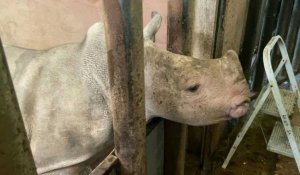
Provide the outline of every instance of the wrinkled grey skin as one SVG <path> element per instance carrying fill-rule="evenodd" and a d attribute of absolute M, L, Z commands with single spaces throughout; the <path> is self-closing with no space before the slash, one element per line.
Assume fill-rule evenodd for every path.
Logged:
<path fill-rule="evenodd" d="M 110 107 L 110 98 L 107 68 L 107 58 L 103 24 L 97 23 L 89 29 L 85 40 L 81 43 L 67 44 L 43 51 L 31 50 L 7 46 L 5 48 L 15 88 L 36 164 L 39 173 L 54 174 L 77 174 L 82 171 L 83 163 L 94 157 L 100 160 L 110 151 L 113 146 L 112 123 Z M 207 125 L 227 120 L 231 117 L 239 117 L 245 114 L 248 108 L 249 92 L 237 55 L 234 51 L 228 51 L 221 59 L 206 59 L 200 60 L 189 57 L 171 53 L 158 48 L 148 39 L 145 43 L 145 84 L 147 121 L 154 116 L 158 116 L 168 119 L 192 125 Z"/>

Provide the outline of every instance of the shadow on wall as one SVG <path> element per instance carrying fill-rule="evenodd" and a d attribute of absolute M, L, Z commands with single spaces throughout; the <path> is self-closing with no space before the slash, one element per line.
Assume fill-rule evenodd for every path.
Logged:
<path fill-rule="evenodd" d="M 47 49 L 59 45 L 72 42 L 78 42 L 83 39 L 89 27 L 96 22 L 101 21 L 101 15 L 100 10 L 101 0 L 90 0 L 86 1 L 78 0 L 54 1 L 50 0 L 45 0 L 41 1 L 35 0 L 22 1 L 16 0 L 0 0 L 0 35 L 4 44 L 13 45 L 26 48 L 37 49 Z M 143 0 L 143 9 L 144 13 L 143 17 L 144 21 L 144 26 L 150 19 L 151 15 L 151 11 L 158 11 L 163 17 L 162 25 L 160 30 L 156 36 L 156 42 L 160 47 L 165 48 L 166 46 L 166 32 L 167 1 L 155 0 Z"/>

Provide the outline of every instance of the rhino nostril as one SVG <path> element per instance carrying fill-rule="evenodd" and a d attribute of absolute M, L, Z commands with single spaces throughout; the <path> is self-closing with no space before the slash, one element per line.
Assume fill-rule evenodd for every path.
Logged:
<path fill-rule="evenodd" d="M 249 104 L 250 103 L 250 99 L 245 99 L 245 100 L 241 102 L 237 105 L 236 104 L 237 107 Z"/>
<path fill-rule="evenodd" d="M 237 101 L 235 101 L 231 107 L 233 109 L 239 108 L 240 107 L 244 107 L 242 106 L 247 107 L 249 105 L 250 101 L 250 99 L 249 98 L 245 98 L 245 99 Z"/>
<path fill-rule="evenodd" d="M 235 105 L 229 109 L 228 115 L 235 118 L 238 117 L 243 116 L 248 111 L 249 107 L 249 102 L 251 102 L 247 99 L 243 101 L 242 101 L 236 105 Z"/>

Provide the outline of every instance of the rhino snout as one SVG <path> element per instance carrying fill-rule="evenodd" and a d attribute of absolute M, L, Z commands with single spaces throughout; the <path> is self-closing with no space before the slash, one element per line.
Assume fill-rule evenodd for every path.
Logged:
<path fill-rule="evenodd" d="M 240 98 L 242 99 L 237 99 L 233 104 L 229 110 L 228 114 L 230 117 L 237 118 L 242 116 L 246 114 L 249 108 L 250 99 L 248 98 Z"/>

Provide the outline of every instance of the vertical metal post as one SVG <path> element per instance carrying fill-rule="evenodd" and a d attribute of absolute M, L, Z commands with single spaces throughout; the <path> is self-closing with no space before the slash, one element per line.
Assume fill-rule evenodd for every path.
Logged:
<path fill-rule="evenodd" d="M 293 56 L 293 68 L 295 72 L 299 72 L 300 70 L 300 28 L 299 26 L 297 40 Z"/>
<path fill-rule="evenodd" d="M 288 30 L 287 38 L 285 42 L 286 42 L 286 45 L 290 58 L 293 58 L 293 54 L 295 47 L 295 43 L 296 45 L 298 31 L 300 24 L 300 0 L 295 0 L 294 2 L 293 11 L 292 13 L 290 22 Z"/>
<path fill-rule="evenodd" d="M 279 9 L 277 20 L 276 28 L 274 34 L 279 35 L 286 41 L 289 28 L 286 26 L 289 26 L 292 13 L 293 9 L 294 0 L 281 0 L 281 3 Z M 279 48 L 275 47 L 272 53 L 272 65 L 273 67 L 277 67 L 279 64 L 281 60 L 281 54 Z M 285 74 L 285 73 L 286 72 L 282 73 Z"/>
<path fill-rule="evenodd" d="M 216 1 L 210 1 L 211 4 L 213 2 L 215 17 L 209 20 L 213 25 L 206 30 L 215 32 L 206 32 L 207 33 L 211 33 L 211 43 L 207 44 L 204 49 L 213 51 L 206 57 L 213 58 L 217 58 L 222 56 L 228 49 L 232 49 L 239 53 L 242 41 L 243 41 L 245 28 L 245 20 L 247 16 L 249 1 L 229 0 L 220 0 Z M 210 174 L 211 169 L 213 165 L 210 160 L 212 155 L 215 151 L 220 141 L 224 135 L 225 127 L 227 127 L 226 122 L 208 126 L 200 128 L 190 127 L 189 129 L 189 142 L 194 136 L 194 140 L 199 140 L 197 144 L 199 145 L 197 153 L 200 155 L 200 166 L 202 173 L 206 174 Z M 202 12 L 207 19 L 209 19 L 209 14 Z M 192 135 L 193 129 L 196 134 Z M 204 7 L 200 10 L 204 11 Z M 201 137 L 201 140 L 197 139 Z M 198 133 L 195 132 L 198 130 Z M 207 37 L 206 35 L 203 36 Z"/>
<path fill-rule="evenodd" d="M 109 63 L 109 69 L 111 92 L 113 116 L 114 139 L 116 154 L 119 159 L 121 168 L 121 175 L 142 175 L 146 174 L 145 145 L 146 128 L 145 115 L 144 92 L 144 73 L 143 40 L 142 17 L 142 0 L 125 0 L 121 1 L 115 0 L 102 0 L 103 5 L 104 19 L 106 34 L 106 39 Z M 121 11 L 120 4 L 122 7 L 122 13 Z"/>
<path fill-rule="evenodd" d="M 293 6 L 294 0 L 283 0 L 281 1 L 280 10 L 278 16 L 276 29 L 275 34 L 280 35 L 285 41 L 287 36 L 288 30 L 290 28 L 288 28 L 290 21 L 293 9 Z M 278 55 L 280 54 L 278 51 Z"/>
<path fill-rule="evenodd" d="M 266 0 L 251 0 L 249 3 L 249 7 L 247 21 L 246 28 L 243 45 L 242 46 L 242 50 L 240 54 L 241 60 L 240 60 L 248 82 L 251 82 L 254 78 L 250 76 L 255 73 L 254 69 L 251 65 L 254 57 L 256 56 L 260 38 L 262 30 L 261 29 L 263 25 L 263 21 L 265 16 L 265 12 Z M 253 85 L 253 83 L 251 83 L 251 88 Z"/>
<path fill-rule="evenodd" d="M 33 158 L 31 152 L 25 129 L 15 93 L 9 71 L 4 52 L 0 38 L 0 174 L 7 175 L 33 175 L 37 174 Z"/>
<path fill-rule="evenodd" d="M 276 29 L 276 13 L 279 11 L 277 10 L 280 6 L 280 0 L 270 1 L 272 0 L 266 0 L 265 9 L 262 11 L 266 12 L 262 14 L 262 19 L 263 19 L 261 31 L 261 35 L 259 39 L 259 42 L 257 50 L 256 61 L 256 65 L 254 79 L 253 90 L 256 91 L 260 91 L 263 84 L 263 81 L 265 73 L 264 74 L 263 60 L 261 59 L 263 54 L 263 50 L 265 46 L 268 42 L 272 36 L 272 32 Z"/>
<path fill-rule="evenodd" d="M 187 125 L 185 125 L 170 121 L 165 121 L 165 148 L 164 153 L 165 151 L 164 162 L 164 174 L 169 175 L 184 175 L 185 156 L 187 135 Z M 169 0 L 168 3 L 167 31 L 167 39 L 168 37 L 167 45 L 167 49 L 172 52 L 182 54 L 184 46 L 183 47 L 184 42 L 183 25 L 184 21 L 183 20 L 183 0 Z"/>
<path fill-rule="evenodd" d="M 183 32 L 183 28 L 182 30 L 183 24 L 183 0 L 168 0 L 167 27 L 167 49 L 172 52 L 182 54 L 183 50 L 184 37 Z"/>

